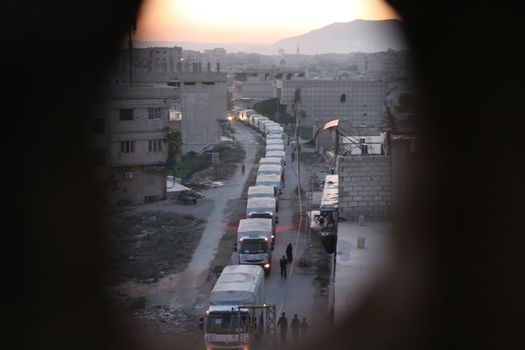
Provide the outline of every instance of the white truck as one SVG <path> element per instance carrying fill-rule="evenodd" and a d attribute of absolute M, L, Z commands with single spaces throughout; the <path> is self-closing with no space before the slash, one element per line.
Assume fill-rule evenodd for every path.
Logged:
<path fill-rule="evenodd" d="M 284 166 L 286 165 L 286 155 L 285 151 L 281 150 L 267 150 L 264 158 L 274 157 L 281 158 Z"/>
<path fill-rule="evenodd" d="M 282 132 L 283 134 L 284 130 L 282 126 L 272 126 L 266 134 L 266 138 L 267 137 L 270 135 L 281 135 L 282 138 Z"/>
<path fill-rule="evenodd" d="M 284 145 L 284 142 L 282 138 L 267 138 L 266 141 L 266 145 L 276 144 L 285 146 Z M 278 136 L 280 135 L 275 134 Z"/>
<path fill-rule="evenodd" d="M 266 135 L 266 140 L 273 139 L 279 139 L 284 140 L 284 135 L 282 131 L 273 129 L 269 131 L 271 133 Z"/>
<path fill-rule="evenodd" d="M 277 174 L 268 174 L 258 173 L 256 179 L 255 185 L 258 186 L 274 186 L 276 189 L 278 195 L 282 194 L 282 185 L 283 179 L 281 175 Z"/>
<path fill-rule="evenodd" d="M 257 170 L 257 174 L 272 174 L 282 176 L 283 174 L 283 167 L 277 164 L 264 164 L 259 166 Z"/>
<path fill-rule="evenodd" d="M 248 199 L 253 198 L 275 198 L 276 200 L 276 211 L 279 211 L 279 202 L 277 194 L 277 189 L 273 186 L 250 186 L 248 189 L 247 197 Z"/>
<path fill-rule="evenodd" d="M 272 121 L 271 123 L 266 123 L 264 132 L 266 136 L 272 132 L 276 133 L 278 132 L 282 132 L 283 130 L 283 128 L 277 123 Z"/>
<path fill-rule="evenodd" d="M 282 144 L 267 144 L 266 147 L 266 152 L 273 151 L 284 151 L 284 145 Z"/>
<path fill-rule="evenodd" d="M 209 296 L 209 305 L 205 322 L 205 343 L 206 349 L 249 349 L 253 348 L 255 326 L 257 316 L 254 309 L 246 306 L 264 305 L 265 301 L 264 292 L 264 276 L 263 267 L 256 265 L 229 265 L 224 268 Z"/>
<path fill-rule="evenodd" d="M 237 234 L 237 242 L 234 249 L 238 256 L 239 264 L 254 264 L 263 267 L 265 274 L 268 275 L 271 269 L 271 262 L 274 236 L 272 233 L 272 220 L 263 218 L 254 218 L 250 219 L 241 219 L 239 223 Z"/>
<path fill-rule="evenodd" d="M 257 218 L 264 218 L 272 220 L 272 234 L 275 235 L 275 227 L 278 223 L 278 219 L 276 216 L 276 202 L 275 198 L 250 198 L 247 200 L 246 213 L 246 219 Z"/>
<path fill-rule="evenodd" d="M 282 157 L 262 157 L 259 161 L 259 165 L 276 164 L 281 165 L 281 167 L 284 167 L 284 162 Z"/>

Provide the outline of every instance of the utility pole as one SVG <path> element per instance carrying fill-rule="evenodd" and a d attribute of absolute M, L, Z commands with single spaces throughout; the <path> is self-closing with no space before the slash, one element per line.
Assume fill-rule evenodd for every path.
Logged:
<path fill-rule="evenodd" d="M 339 149 L 339 132 L 337 128 L 334 129 L 335 133 L 335 138 L 334 153 L 334 157 L 331 172 L 331 174 L 334 174 L 336 170 L 337 160 Z"/>
<path fill-rule="evenodd" d="M 300 164 L 300 153 L 299 134 L 300 132 L 299 123 L 301 112 L 301 92 L 300 88 L 295 90 L 294 103 L 295 101 L 295 109 L 296 129 L 295 134 L 297 154 L 297 161 L 298 173 L 297 171 L 298 179 L 298 190 L 299 206 L 301 219 L 302 221 L 303 210 L 302 210 L 301 187 Z"/>

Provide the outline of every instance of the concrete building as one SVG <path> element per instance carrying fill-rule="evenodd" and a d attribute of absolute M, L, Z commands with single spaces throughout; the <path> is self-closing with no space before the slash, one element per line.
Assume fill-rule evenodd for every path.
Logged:
<path fill-rule="evenodd" d="M 348 60 L 348 65 L 359 72 L 359 73 L 385 80 L 393 79 L 401 75 L 407 75 L 410 67 L 410 56 L 409 51 L 405 50 L 401 51 L 389 50 L 388 51 L 369 53 L 356 52 L 349 55 Z"/>
<path fill-rule="evenodd" d="M 100 107 L 93 119 L 93 131 L 94 159 L 98 167 L 98 179 L 107 185 L 111 205 L 128 205 L 156 201 L 166 197 L 166 175 L 165 166 L 168 156 L 168 133 L 179 133 L 182 141 L 181 153 L 201 150 L 206 146 L 220 141 L 220 122 L 226 119 L 226 77 L 224 73 L 195 72 L 195 73 L 176 73 L 171 81 L 162 84 L 138 83 L 131 86 L 115 86 L 106 91 L 106 100 Z"/>
<path fill-rule="evenodd" d="M 172 47 L 133 48 L 130 53 L 130 49 L 123 49 L 117 60 L 116 77 L 122 83 L 127 84 L 131 81 L 136 82 L 163 82 L 174 77 L 176 73 L 183 71 L 182 48 L 175 46 Z M 132 62 L 132 69 L 130 72 L 130 62 Z"/>
<path fill-rule="evenodd" d="M 181 107 L 184 117 L 182 120 L 182 152 L 185 153 L 192 151 L 198 152 L 208 145 L 216 143 L 220 140 L 220 124 L 227 121 L 227 86 L 226 73 L 208 72 L 197 72 L 195 73 L 179 73 L 170 84 L 178 87 L 180 91 L 181 103 Z"/>
<path fill-rule="evenodd" d="M 105 184 L 109 195 L 110 205 L 128 205 L 155 201 L 165 198 L 166 192 L 166 174 L 164 166 L 168 156 L 168 145 L 166 141 L 168 129 L 174 132 L 180 132 L 182 115 L 181 110 L 180 94 L 177 88 L 167 86 L 159 87 L 150 86 L 146 87 L 115 87 L 108 90 L 106 102 L 99 109 L 92 121 L 93 143 L 99 181 Z"/>
<path fill-rule="evenodd" d="M 300 124 L 305 127 L 310 127 L 316 123 L 322 123 L 337 118 L 351 124 L 372 127 L 381 127 L 385 122 L 386 110 L 385 105 L 386 83 L 382 81 L 327 80 L 287 80 L 277 84 L 278 91 L 277 95 L 280 96 L 280 104 L 284 106 L 287 113 L 294 115 L 294 100 L 298 92 L 300 96 L 300 104 L 295 105 L 296 109 L 301 111 Z"/>
<path fill-rule="evenodd" d="M 304 70 L 290 69 L 247 69 L 234 72 L 233 85 L 233 100 L 235 105 L 242 105 L 248 108 L 252 107 L 256 103 L 260 101 L 278 96 L 276 90 L 276 81 L 282 81 L 303 80 L 305 76 Z"/>

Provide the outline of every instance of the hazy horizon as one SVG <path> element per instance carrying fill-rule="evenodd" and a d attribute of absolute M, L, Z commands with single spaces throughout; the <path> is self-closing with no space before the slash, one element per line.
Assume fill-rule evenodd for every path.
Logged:
<path fill-rule="evenodd" d="M 221 1 L 205 0 L 146 0 L 141 9 L 134 40 L 143 41 L 188 42 L 202 44 L 216 43 L 221 44 L 237 44 L 258 46 L 269 45 L 285 38 L 301 35 L 334 23 L 344 23 L 359 19 L 369 20 L 400 19 L 399 15 L 387 4 L 381 0 L 324 0 L 320 7 L 317 1 L 283 0 L 268 0 L 263 3 L 253 0 L 225 0 Z"/>
<path fill-rule="evenodd" d="M 356 20 L 348 22 L 335 22 L 320 28 L 313 29 L 295 36 L 280 39 L 270 44 L 208 42 L 151 40 L 134 40 L 134 46 L 138 48 L 179 46 L 186 50 L 201 51 L 217 48 L 224 48 L 228 53 L 241 52 L 269 55 L 281 54 L 281 51 L 288 54 L 297 52 L 308 55 L 336 53 L 363 52 L 377 52 L 391 50 L 403 50 L 408 48 L 400 31 L 401 20 L 390 19 L 388 20 Z"/>

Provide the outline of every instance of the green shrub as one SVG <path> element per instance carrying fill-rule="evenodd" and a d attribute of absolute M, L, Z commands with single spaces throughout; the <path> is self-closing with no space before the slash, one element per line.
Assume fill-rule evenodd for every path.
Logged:
<path fill-rule="evenodd" d="M 189 152 L 183 156 L 181 160 L 176 166 L 174 173 L 174 176 L 180 178 L 184 180 L 188 179 L 191 175 L 198 171 L 205 169 L 209 166 L 210 162 L 209 157 L 205 155 L 196 154 L 195 152 Z"/>

